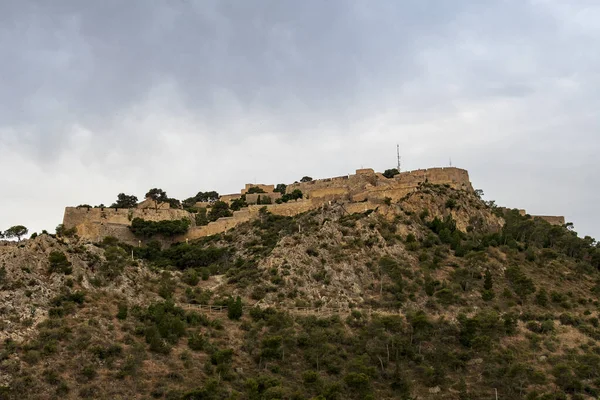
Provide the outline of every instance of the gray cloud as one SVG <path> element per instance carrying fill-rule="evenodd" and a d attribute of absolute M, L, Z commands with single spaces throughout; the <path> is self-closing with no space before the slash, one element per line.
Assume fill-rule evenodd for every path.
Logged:
<path fill-rule="evenodd" d="M 183 0 L 82 2 L 74 0 L 8 0 L 0 4 L 0 72 L 0 164 L 4 170 L 0 183 L 7 194 L 0 216 L 3 226 L 22 222 L 34 229 L 51 229 L 60 222 L 62 209 L 66 204 L 111 202 L 120 190 L 142 195 L 151 186 L 162 186 L 172 195 L 185 198 L 199 190 L 235 191 L 248 181 L 289 182 L 307 174 L 319 177 L 344 174 L 364 165 L 381 170 L 394 164 L 395 143 L 401 143 L 406 168 L 446 165 L 451 156 L 455 165 L 469 169 L 474 184 L 504 205 L 526 208 L 533 213 L 565 214 L 582 233 L 600 236 L 595 205 L 600 195 L 593 183 L 598 165 L 598 83 L 600 30 L 595 22 L 600 11 L 595 2 L 555 1 L 342 1 L 215 1 Z"/>

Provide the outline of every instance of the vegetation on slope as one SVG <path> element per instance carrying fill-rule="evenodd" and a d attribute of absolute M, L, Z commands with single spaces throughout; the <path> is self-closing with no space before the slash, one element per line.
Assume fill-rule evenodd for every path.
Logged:
<path fill-rule="evenodd" d="M 600 289 L 600 248 L 592 238 L 580 238 L 570 229 L 490 206 L 471 194 L 440 186 L 426 185 L 397 204 L 381 205 L 379 209 L 350 215 L 339 205 L 293 217 L 275 216 L 263 211 L 258 219 L 221 235 L 162 248 L 157 241 L 136 249 L 107 238 L 99 247 L 68 245 L 42 236 L 0 253 L 2 293 L 20 294 L 46 283 L 22 271 L 27 259 L 40 258 L 41 266 L 30 273 L 45 276 L 51 296 L 39 306 L 46 309 L 48 318 L 39 324 L 14 316 L 11 324 L 27 324 L 19 334 L 6 339 L 0 355 L 2 395 L 7 398 L 122 398 L 205 399 L 351 399 L 420 398 L 467 399 L 492 398 L 497 390 L 499 398 L 556 399 L 597 398 L 600 394 L 600 327 L 598 312 Z M 193 305 L 229 306 L 231 313 L 212 314 Z M 346 308 L 347 312 L 330 311 L 334 307 Z"/>

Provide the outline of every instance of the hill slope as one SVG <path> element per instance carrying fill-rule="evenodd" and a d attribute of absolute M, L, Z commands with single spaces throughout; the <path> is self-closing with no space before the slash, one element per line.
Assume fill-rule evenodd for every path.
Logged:
<path fill-rule="evenodd" d="M 262 213 L 259 219 L 222 234 L 188 244 L 181 243 L 162 250 L 157 242 L 137 249 L 107 238 L 100 246 L 46 235 L 18 243 L 4 242 L 0 249 L 1 339 L 0 398 L 311 399 L 365 399 L 408 398 L 465 399 L 492 398 L 496 390 L 502 399 L 596 398 L 600 392 L 600 327 L 598 316 L 600 249 L 591 238 L 581 239 L 565 228 L 489 206 L 472 193 L 434 185 L 425 185 L 400 201 L 358 214 L 347 214 L 342 205 L 334 205 L 291 218 Z M 197 305 L 229 306 L 229 312 L 210 311 Z"/>

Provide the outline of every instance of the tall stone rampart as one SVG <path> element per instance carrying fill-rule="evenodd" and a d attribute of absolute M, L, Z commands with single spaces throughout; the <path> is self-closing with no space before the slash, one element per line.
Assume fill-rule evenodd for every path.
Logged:
<path fill-rule="evenodd" d="M 565 225 L 565 217 L 563 216 L 552 216 L 536 215 L 532 215 L 533 218 L 539 218 L 553 225 L 558 225 L 560 226 Z"/>
<path fill-rule="evenodd" d="M 288 194 L 297 189 L 301 190 L 308 198 L 315 199 L 331 200 L 346 199 L 351 201 L 380 200 L 388 197 L 395 201 L 399 200 L 407 194 L 417 189 L 422 183 L 441 184 L 448 185 L 456 189 L 473 191 L 467 171 L 459 168 L 449 167 L 445 168 L 434 168 L 403 172 L 391 178 L 387 178 L 380 174 L 376 173 L 371 169 L 359 169 L 356 174 L 342 177 L 315 180 L 308 182 L 297 183 L 287 186 Z"/>
<path fill-rule="evenodd" d="M 174 238 L 175 241 L 195 239 L 224 232 L 242 223 L 256 218 L 263 206 L 274 215 L 293 216 L 334 203 L 341 204 L 348 213 L 361 212 L 377 208 L 388 199 L 396 202 L 426 183 L 444 185 L 460 190 L 473 191 L 467 171 L 459 168 L 448 167 L 424 169 L 403 172 L 391 178 L 387 178 L 371 169 L 357 169 L 356 174 L 292 184 L 288 186 L 286 192 L 290 193 L 297 189 L 302 191 L 304 198 L 286 203 L 263 205 L 251 205 L 233 213 L 231 217 L 221 218 L 204 226 L 195 226 L 195 215 L 181 209 L 159 208 L 150 208 L 148 201 L 142 203 L 143 208 L 123 209 L 66 207 L 63 222 L 66 229 L 76 228 L 79 236 L 94 241 L 98 241 L 107 236 L 114 236 L 127 243 L 137 243 L 138 239 L 130 232 L 129 227 L 133 218 L 140 218 L 151 221 L 189 219 L 191 223 L 190 229 L 187 234 Z M 240 193 L 244 194 L 253 186 L 261 188 L 274 200 L 280 197 L 280 193 L 273 193 L 274 185 L 248 184 Z M 564 216 L 536 216 L 553 224 L 564 225 Z M 224 195 L 219 200 L 226 201 L 240 197 L 241 194 Z M 245 195 L 252 203 L 260 194 Z"/>
<path fill-rule="evenodd" d="M 134 218 L 140 218 L 151 221 L 174 220 L 185 218 L 189 219 L 193 225 L 194 219 L 191 214 L 184 210 L 178 209 L 152 209 L 148 208 L 136 209 L 95 208 L 77 207 L 67 207 L 64 214 L 63 223 L 64 227 L 68 229 L 76 228 L 78 235 L 95 241 L 107 236 L 114 236 L 126 242 L 131 242 L 135 238 L 128 228 Z"/>

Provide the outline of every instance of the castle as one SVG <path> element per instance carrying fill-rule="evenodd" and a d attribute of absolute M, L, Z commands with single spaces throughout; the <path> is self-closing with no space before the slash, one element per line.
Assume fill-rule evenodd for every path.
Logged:
<path fill-rule="evenodd" d="M 171 209 L 168 203 L 162 203 L 156 208 L 151 200 L 147 200 L 130 209 L 71 207 L 65 209 L 63 224 L 66 229 L 75 228 L 80 237 L 93 241 L 98 241 L 107 236 L 113 236 L 127 243 L 137 244 L 138 240 L 129 229 L 132 219 L 137 218 L 152 221 L 189 219 L 191 224 L 187 233 L 175 239 L 179 241 L 195 239 L 224 232 L 242 223 L 256 218 L 261 208 L 266 207 L 269 212 L 276 215 L 292 216 L 336 202 L 343 203 L 346 211 L 350 213 L 361 212 L 376 208 L 387 201 L 396 202 L 417 189 L 423 183 L 446 185 L 458 190 L 473 191 L 467 170 L 452 167 L 424 169 L 402 172 L 389 179 L 371 169 L 358 169 L 355 174 L 291 184 L 286 189 L 287 195 L 299 189 L 303 193 L 303 198 L 278 204 L 274 202 L 281 197 L 281 193 L 274 192 L 274 185 L 248 184 L 237 194 L 222 195 L 219 200 L 229 203 L 245 195 L 248 206 L 233 212 L 232 217 L 223 217 L 206 225 L 196 226 L 194 214 L 182 209 Z M 544 217 L 547 221 L 554 224 L 564 224 L 564 217 Z M 263 199 L 268 196 L 272 204 L 257 205 L 259 196 Z M 248 193 L 253 186 L 265 193 Z M 208 207 L 210 203 L 197 203 L 196 207 Z"/>

